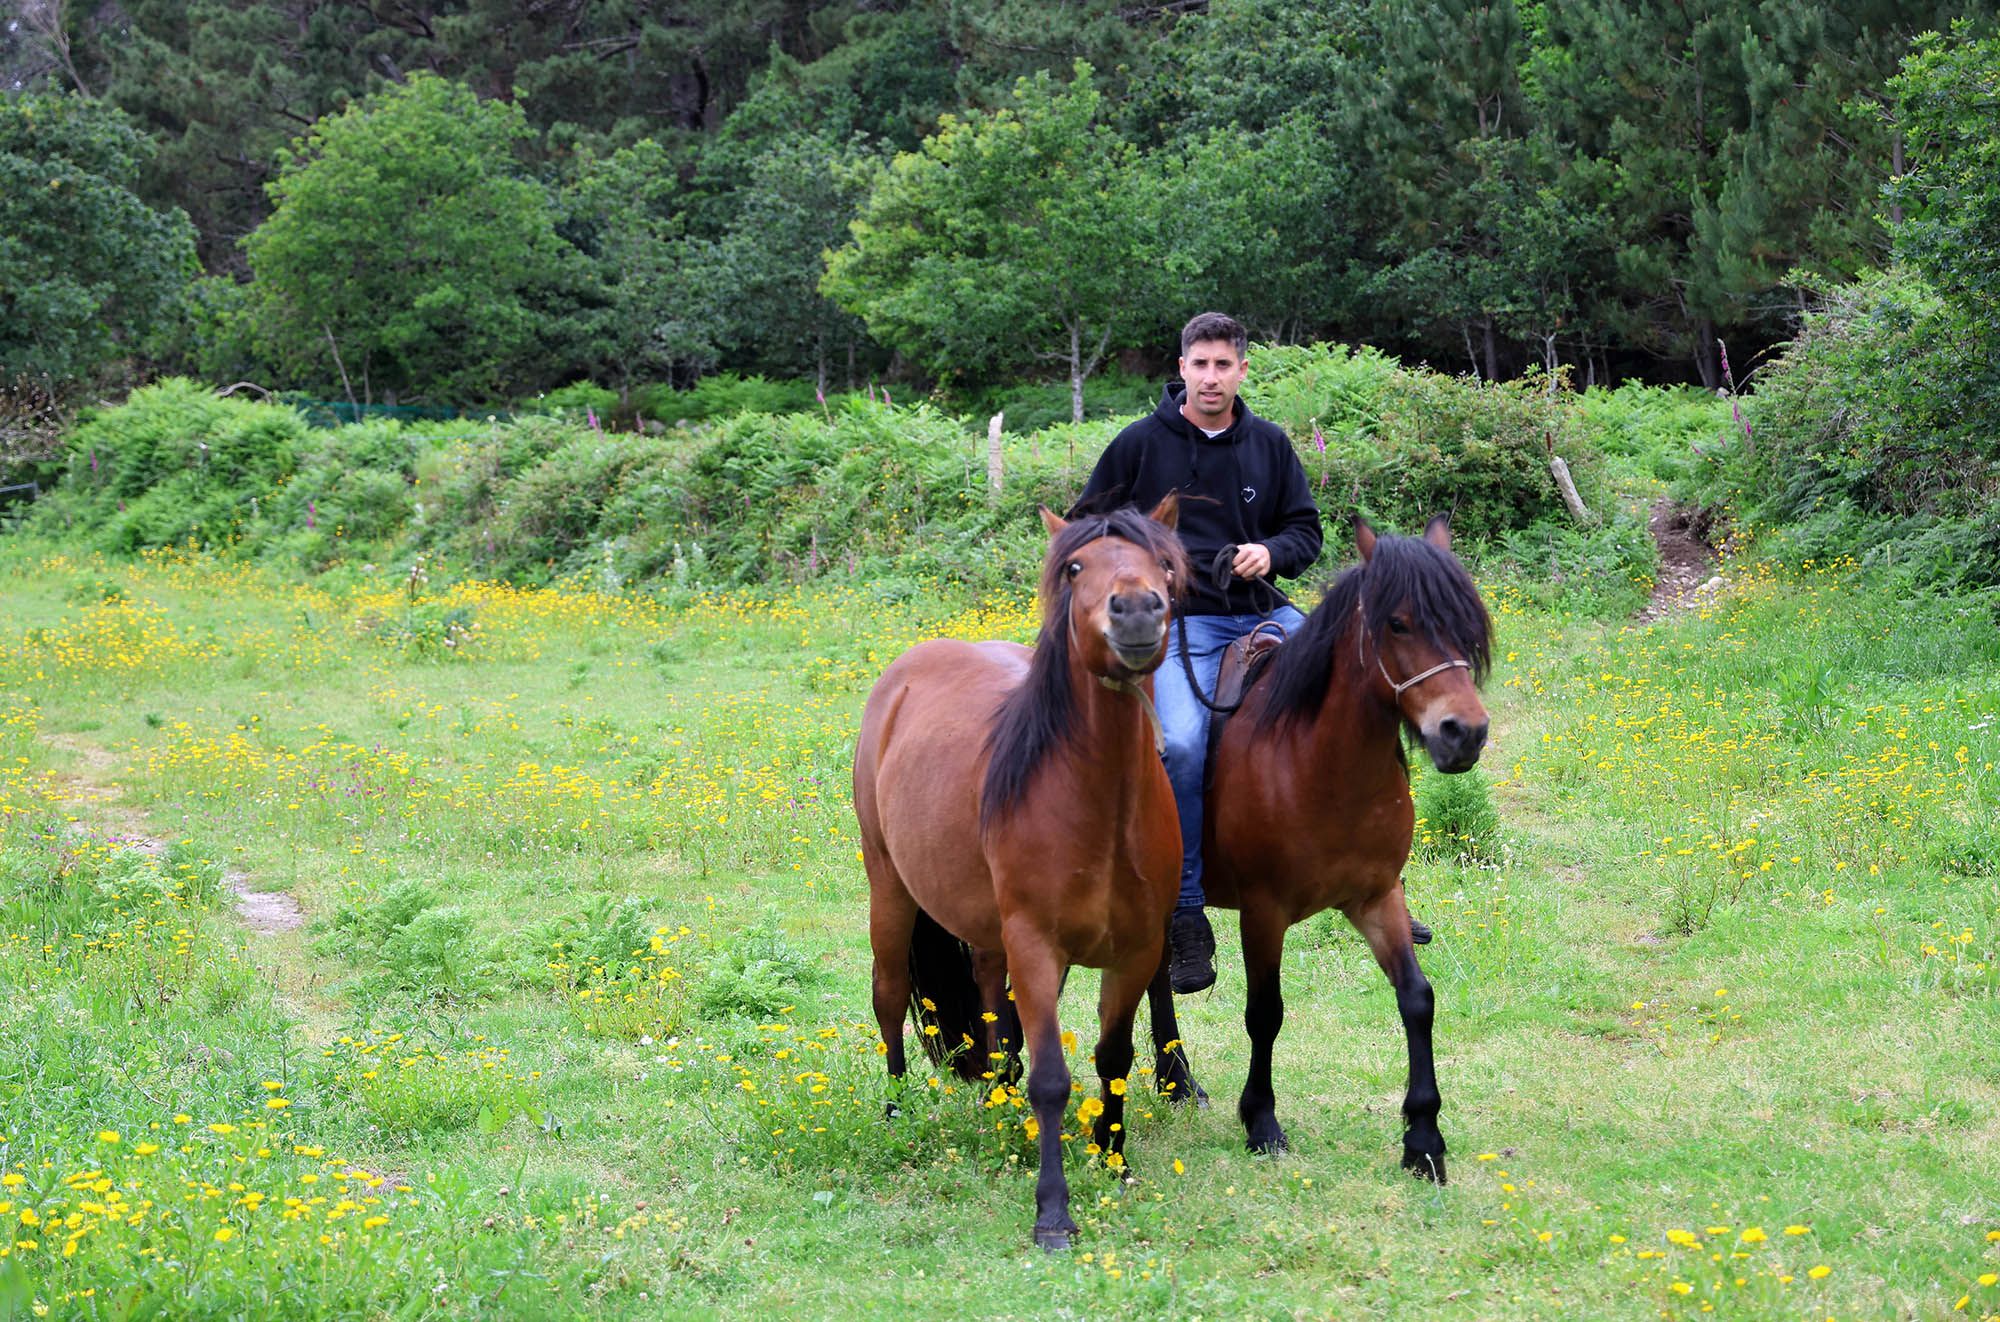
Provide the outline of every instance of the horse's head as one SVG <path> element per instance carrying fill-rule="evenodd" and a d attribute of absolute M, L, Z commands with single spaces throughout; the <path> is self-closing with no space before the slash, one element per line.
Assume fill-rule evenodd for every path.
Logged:
<path fill-rule="evenodd" d="M 1432 518 L 1422 538 L 1379 538 L 1365 521 L 1356 519 L 1356 544 L 1362 560 L 1357 639 L 1364 669 L 1372 659 L 1373 674 L 1363 676 L 1417 734 L 1439 772 L 1462 773 L 1476 764 L 1486 741 L 1490 720 L 1475 686 L 1483 678 L 1490 660 L 1490 619 L 1470 576 L 1452 552 L 1447 519 Z"/>
<path fill-rule="evenodd" d="M 1078 658 L 1091 673 L 1117 680 L 1152 672 L 1164 658 L 1170 605 L 1188 576 L 1185 556 L 1174 528 L 1179 503 L 1172 493 L 1147 515 L 1128 508 L 1066 521 L 1044 507 L 1042 516 L 1051 538 L 1040 585 L 1045 634 L 1065 625 L 1058 613 L 1067 613 L 1066 628 Z"/>

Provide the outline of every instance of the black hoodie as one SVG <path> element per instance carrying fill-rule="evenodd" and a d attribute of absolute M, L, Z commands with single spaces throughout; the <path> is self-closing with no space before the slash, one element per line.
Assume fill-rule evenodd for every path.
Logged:
<path fill-rule="evenodd" d="M 1186 389 L 1170 382 L 1155 413 L 1124 428 L 1105 450 L 1078 500 L 1077 508 L 1100 509 L 1130 503 L 1149 511 L 1172 490 L 1181 492 L 1178 529 L 1191 561 L 1195 578 L 1182 611 L 1196 615 L 1267 613 L 1281 597 L 1267 580 L 1231 579 L 1226 593 L 1216 587 L 1208 571 L 1218 551 L 1227 546 L 1262 542 L 1270 551 L 1273 577 L 1298 578 L 1316 561 L 1323 543 L 1319 516 L 1302 466 L 1286 434 L 1273 423 L 1253 415 L 1239 397 L 1229 429 L 1211 439 L 1180 412 Z"/>

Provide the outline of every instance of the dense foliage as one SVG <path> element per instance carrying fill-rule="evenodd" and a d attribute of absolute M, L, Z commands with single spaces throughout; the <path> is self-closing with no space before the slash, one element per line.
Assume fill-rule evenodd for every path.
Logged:
<path fill-rule="evenodd" d="M 138 352 L 172 315 L 193 273 L 193 235 L 184 215 L 151 207 L 134 191 L 152 145 L 125 116 L 103 104 L 57 95 L 0 96 L 0 379 L 29 376 L 58 381 L 92 377 L 113 359 Z"/>
<path fill-rule="evenodd" d="M 1828 561 L 1848 554 L 1883 566 L 1905 588 L 1990 589 L 2000 585 L 2000 318 L 2000 152 L 1992 129 L 2000 78 L 2000 40 L 1925 42 L 1895 85 L 1901 119 L 1923 161 L 1891 194 L 1906 213 L 1895 234 L 1900 266 L 1848 288 L 1807 320 L 1803 334 L 1778 360 L 1761 370 L 1742 425 L 1688 475 L 1688 489 L 1713 504 L 1730 506 L 1751 527 L 1778 530 L 1797 556 Z"/>
<path fill-rule="evenodd" d="M 65 476 L 32 513 L 32 527 L 83 536 L 108 551 L 198 544 L 315 570 L 422 554 L 477 575 L 534 583 L 567 576 L 615 591 L 640 582 L 662 591 L 828 578 L 862 581 L 893 595 L 927 579 L 1011 589 L 1041 554 L 1034 506 L 1067 507 L 1108 439 L 1147 402 L 1116 416 L 1006 436 L 1002 492 L 989 491 L 985 429 L 934 409 L 848 395 L 798 411 L 738 411 L 662 430 L 605 431 L 592 387 L 561 390 L 513 421 L 375 422 L 312 430 L 293 407 L 220 398 L 187 380 L 167 380 L 91 417 L 71 436 Z M 1290 428 L 1328 526 L 1331 561 L 1346 554 L 1349 516 L 1359 511 L 1389 529 L 1414 529 L 1433 513 L 1448 511 L 1467 554 L 1521 567 L 1594 608 L 1625 609 L 1646 584 L 1651 551 L 1637 522 L 1617 506 L 1583 409 L 1616 415 L 1615 396 L 1586 403 L 1547 382 L 1494 386 L 1399 367 L 1381 354 L 1323 346 L 1255 349 L 1251 404 Z M 1562 454 L 1603 523 L 1578 528 L 1560 500 L 1547 461 Z M 785 403 L 783 392 L 754 380 L 727 382 L 740 402 Z"/>
<path fill-rule="evenodd" d="M 1361 341 L 1499 378 L 1568 364 L 1582 382 L 1637 374 L 1723 385 L 1718 339 L 1744 357 L 1794 332 L 1805 306 L 1889 255 L 1889 227 L 1938 213 L 1915 195 L 1878 203 L 1885 183 L 1934 168 L 1933 149 L 1953 139 L 1910 88 L 1973 76 L 1943 42 L 1894 80 L 1917 35 L 1966 19 L 1956 45 L 1992 30 L 1992 5 L 1811 5 L 1802 0 L 1716 0 L 1695 6 L 1568 0 L 1526 7 L 1425 0 L 1140 4 L 1022 0 L 983 6 L 808 0 L 435 4 L 388 12 L 353 1 L 138 0 L 113 7 L 60 6 L 0 41 L 6 85 L 67 88 L 128 110 L 157 150 L 137 189 L 152 207 L 193 217 L 205 266 L 224 282 L 268 275 L 254 255 L 286 248 L 333 271 L 362 249 L 352 285 L 376 302 L 385 337 L 438 342 L 380 350 L 421 373 L 387 388 L 436 402 L 481 389 L 526 395 L 585 375 L 619 388 L 726 367 L 853 386 L 890 366 L 889 351 L 967 391 L 999 386 L 1050 351 L 1068 375 L 1121 349 L 1170 360 L 1172 330 L 1198 305 L 1237 309 L 1264 339 Z M 189 367 L 237 366 L 275 384 L 342 393 L 335 353 L 303 354 L 313 299 L 244 297 L 211 286 L 182 353 Z M 381 176 L 354 175 L 355 232 L 305 232 L 302 171 L 336 131 L 444 101 L 456 87 L 459 170 L 383 156 Z M 1016 207 L 976 189 L 929 199 L 923 182 L 960 156 Z M 843 249 L 856 219 L 855 256 L 821 294 L 824 254 Z M 502 253 L 525 259 L 517 288 L 482 273 Z M 914 207 L 952 218 L 951 234 L 896 221 Z M 437 361 L 460 328 L 472 363 Z M 399 281 L 377 270 L 409 263 L 438 274 Z M 1097 71 L 1086 87 L 1067 83 L 1079 60 Z"/>

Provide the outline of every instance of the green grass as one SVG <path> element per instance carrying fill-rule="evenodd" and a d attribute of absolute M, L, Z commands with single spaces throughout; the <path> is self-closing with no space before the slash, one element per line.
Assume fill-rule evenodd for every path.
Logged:
<path fill-rule="evenodd" d="M 206 560 L 110 561 L 0 546 L 0 1166 L 17 1175 L 0 1230 L 38 1245 L 0 1257 L 0 1313 L 345 1316 L 681 1316 L 754 1309 L 848 1316 L 892 1306 L 948 1315 L 1607 1317 L 1939 1317 L 2000 1312 L 1999 1243 L 2000 838 L 1993 832 L 2000 651 L 1987 618 L 1882 596 L 1843 570 L 1780 575 L 1741 565 L 1714 607 L 1642 630 L 1554 613 L 1533 588 L 1496 584 L 1495 744 L 1481 768 L 1499 821 L 1419 780 L 1478 846 L 1442 838 L 1411 862 L 1413 903 L 1439 934 L 1423 959 L 1438 991 L 1439 1073 L 1454 1182 L 1434 1189 L 1397 1171 L 1404 1046 L 1389 988 L 1344 923 L 1315 918 L 1291 934 L 1276 1087 L 1293 1154 L 1250 1158 L 1231 1105 L 1245 1072 L 1242 974 L 1228 922 L 1218 990 L 1183 1002 L 1183 1028 L 1215 1108 L 1186 1114 L 1143 1099 L 1131 1117 L 1129 1186 L 1072 1155 L 1078 1248 L 1057 1258 L 1029 1248 L 1033 1156 L 1014 1099 L 915 1078 L 902 1121 L 889 1125 L 867 996 L 866 901 L 845 777 L 864 690 L 899 649 L 928 632 L 1024 636 L 1026 606 L 829 590 L 681 604 L 440 586 L 419 606 L 467 610 L 476 632 L 449 655 L 412 644 L 401 571 L 337 591 Z M 297 933 L 252 935 L 229 914 L 222 869 L 296 896 L 313 922 Z M 1063 1002 L 1085 1078 L 1096 976 L 1081 971 Z M 84 1234 L 23 1231 L 20 1208 L 83 1217 Z M 106 1178 L 141 1223 L 80 1210 Z M 103 842 L 139 832 L 183 845 L 155 860 Z"/>

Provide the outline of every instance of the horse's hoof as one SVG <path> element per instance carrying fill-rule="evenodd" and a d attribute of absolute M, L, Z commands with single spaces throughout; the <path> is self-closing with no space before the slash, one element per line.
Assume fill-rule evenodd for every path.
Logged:
<path fill-rule="evenodd" d="M 1274 1121 L 1265 1126 L 1253 1127 L 1249 1134 L 1247 1145 L 1252 1154 L 1269 1155 L 1278 1155 L 1289 1151 L 1288 1140 L 1282 1129 Z"/>
<path fill-rule="evenodd" d="M 885 1121 L 894 1121 L 900 1119 L 902 1114 L 901 1109 L 898 1103 L 891 1101 L 886 1104 L 883 1117 Z"/>
<path fill-rule="evenodd" d="M 1070 1249 L 1072 1228 L 1036 1226 L 1034 1233 L 1034 1240 L 1037 1246 L 1050 1253 L 1065 1252 Z"/>
<path fill-rule="evenodd" d="M 1208 1109 L 1209 1096 L 1183 1062 L 1171 1057 L 1160 1057 L 1155 1066 L 1156 1090 L 1171 1103 L 1179 1106 L 1191 1103 L 1198 1109 Z"/>
<path fill-rule="evenodd" d="M 1414 1176 L 1442 1185 L 1448 1183 L 1444 1153 L 1429 1154 L 1406 1148 L 1401 1163 L 1403 1168 Z"/>

